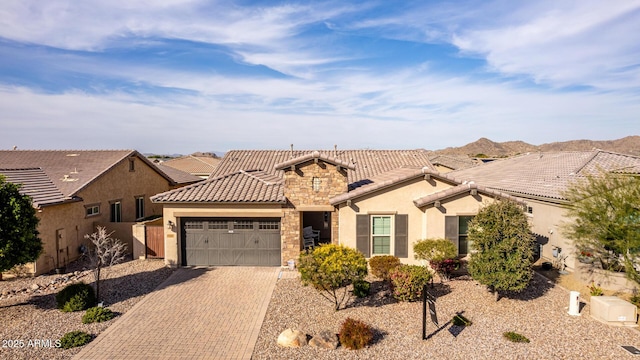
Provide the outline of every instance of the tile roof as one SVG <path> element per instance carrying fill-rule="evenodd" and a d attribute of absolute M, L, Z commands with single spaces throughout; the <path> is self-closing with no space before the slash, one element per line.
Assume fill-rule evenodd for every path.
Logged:
<path fill-rule="evenodd" d="M 350 189 L 354 189 L 366 183 L 371 183 L 371 177 L 405 166 L 419 168 L 426 167 L 433 170 L 426 150 L 417 150 L 279 150 L 235 150 L 227 152 L 212 174 L 209 180 L 189 187 L 190 193 L 183 192 L 179 189 L 159 195 L 153 199 L 157 202 L 264 202 L 283 201 L 282 183 L 274 184 L 284 178 L 284 168 L 316 157 L 348 168 L 347 175 Z M 246 183 L 249 174 L 265 179 L 270 175 L 273 189 L 278 189 L 279 193 L 271 192 L 267 196 L 255 188 L 263 186 L 256 182 Z"/>
<path fill-rule="evenodd" d="M 464 169 L 480 165 L 478 161 L 472 159 L 467 156 L 443 155 L 432 155 L 428 158 L 434 166 L 443 166 L 451 169 L 456 170 Z"/>
<path fill-rule="evenodd" d="M 0 174 L 4 176 L 8 182 L 21 185 L 20 193 L 31 197 L 34 207 L 59 203 L 71 200 L 63 195 L 57 188 L 48 176 L 39 168 L 25 168 L 23 169 L 0 169 Z"/>
<path fill-rule="evenodd" d="M 384 173 L 378 174 L 365 182 L 361 182 L 358 187 L 346 193 L 334 197 L 330 199 L 330 204 L 335 205 L 387 188 L 418 177 L 422 177 L 426 175 L 432 176 L 449 182 L 453 182 L 444 175 L 427 167 L 420 168 L 404 166 Z"/>
<path fill-rule="evenodd" d="M 150 199 L 154 202 L 165 203 L 196 202 L 219 203 L 239 202 L 242 203 L 286 203 L 286 199 L 284 195 L 284 181 L 273 174 L 257 170 L 250 171 L 240 170 L 240 171 L 206 180 L 198 183 L 156 195 Z"/>
<path fill-rule="evenodd" d="M 160 164 L 195 175 L 205 175 L 207 176 L 213 172 L 216 166 L 220 163 L 221 159 L 210 156 L 187 155 L 183 157 L 167 160 Z"/>
<path fill-rule="evenodd" d="M 166 166 L 162 163 L 158 164 L 154 164 L 158 169 L 172 179 L 174 183 L 179 184 L 188 184 L 201 181 L 203 180 L 203 178 L 181 170 L 172 167 Z"/>
<path fill-rule="evenodd" d="M 552 200 L 565 200 L 562 194 L 571 183 L 589 174 L 596 173 L 598 168 L 611 172 L 638 173 L 640 166 L 640 157 L 598 150 L 590 151 L 535 153 L 531 153 L 488 163 L 484 165 L 467 169 L 450 172 L 449 176 L 461 182 L 468 182 L 473 181 L 485 187 L 519 196 L 528 196 L 546 198 Z"/>
<path fill-rule="evenodd" d="M 58 191 L 67 199 L 77 196 L 78 192 L 119 163 L 130 157 L 137 157 L 149 165 L 168 181 L 173 183 L 173 179 L 153 165 L 148 159 L 134 150 L 0 150 L 0 168 L 9 169 L 41 169 Z M 49 186 L 41 183 L 45 188 Z"/>
<path fill-rule="evenodd" d="M 414 204 L 418 207 L 422 207 L 433 204 L 437 201 L 442 201 L 455 196 L 472 191 L 474 188 L 478 192 L 496 198 L 507 199 L 522 203 L 521 200 L 508 194 L 492 190 L 473 183 L 466 183 L 425 196 L 414 200 Z"/>

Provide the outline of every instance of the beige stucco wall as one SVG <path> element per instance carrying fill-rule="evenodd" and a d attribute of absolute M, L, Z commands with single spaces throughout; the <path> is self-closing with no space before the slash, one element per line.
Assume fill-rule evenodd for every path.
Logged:
<path fill-rule="evenodd" d="M 422 209 L 416 207 L 413 200 L 450 188 L 453 185 L 436 180 L 425 181 L 422 177 L 395 186 L 365 197 L 353 200 L 350 207 L 343 204 L 339 207 L 340 227 L 340 243 L 356 249 L 356 214 L 407 214 L 409 218 L 409 249 L 407 258 L 401 258 L 402 263 L 419 264 L 414 258 L 413 251 L 413 243 L 420 239 L 444 237 L 444 215 L 475 215 L 484 202 L 494 201 L 493 199 L 479 195 L 475 197 L 467 194 L 442 201 L 442 205 L 439 209 L 429 206 Z"/>
<path fill-rule="evenodd" d="M 129 171 L 129 160 L 125 159 L 116 165 L 77 194 L 83 201 L 45 207 L 37 211 L 40 222 L 38 229 L 44 246 L 44 253 L 36 262 L 36 275 L 50 271 L 59 266 L 64 266 L 79 257 L 79 246 L 86 241 L 83 235 L 94 233 L 96 225 L 101 224 L 107 227 L 107 231 L 115 231 L 112 236 L 121 240 L 127 244 L 129 253 L 132 251 L 133 238 L 131 229 L 135 219 L 135 197 L 140 196 L 145 196 L 145 216 L 162 214 L 162 204 L 153 204 L 149 199 L 151 195 L 170 190 L 170 183 L 140 159 L 135 157 L 135 171 Z M 122 205 L 122 223 L 110 223 L 110 200 L 120 200 Z M 86 217 L 85 205 L 100 204 L 100 215 Z M 66 246 L 62 249 L 56 249 L 56 235 L 58 231 L 64 232 L 66 239 Z M 56 260 L 57 253 L 65 257 L 59 265 Z"/>
<path fill-rule="evenodd" d="M 165 264 L 175 267 L 180 265 L 182 261 L 181 246 L 182 235 L 180 231 L 181 226 L 180 222 L 187 218 L 226 217 L 249 217 L 278 218 L 283 216 L 283 210 L 280 204 L 263 205 L 257 204 L 236 205 L 218 204 L 164 204 L 163 215 L 163 221 L 165 228 L 164 234 L 165 238 L 164 242 L 165 260 Z M 169 221 L 174 225 L 172 227 L 168 227 Z"/>

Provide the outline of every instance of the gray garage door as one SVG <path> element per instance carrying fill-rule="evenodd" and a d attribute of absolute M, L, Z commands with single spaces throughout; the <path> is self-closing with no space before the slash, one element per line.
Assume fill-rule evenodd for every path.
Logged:
<path fill-rule="evenodd" d="M 183 241 L 182 245 L 183 265 L 230 265 L 253 266 L 281 266 L 280 218 L 260 219 L 228 219 L 212 218 L 210 219 L 183 219 Z"/>

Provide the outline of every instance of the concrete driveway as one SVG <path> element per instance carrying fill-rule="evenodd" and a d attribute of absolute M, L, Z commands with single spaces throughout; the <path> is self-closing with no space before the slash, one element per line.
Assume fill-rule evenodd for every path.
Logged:
<path fill-rule="evenodd" d="M 155 290 L 138 303 L 76 355 L 73 359 L 250 359 L 279 273 L 280 268 L 268 267 L 217 267 L 213 268 L 180 268 Z"/>

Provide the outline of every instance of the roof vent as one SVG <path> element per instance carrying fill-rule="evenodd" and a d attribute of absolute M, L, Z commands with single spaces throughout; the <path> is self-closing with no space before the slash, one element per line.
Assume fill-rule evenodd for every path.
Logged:
<path fill-rule="evenodd" d="M 64 182 L 72 182 L 77 181 L 80 179 L 74 178 L 70 178 L 70 176 L 66 174 L 64 176 L 63 174 L 63 179 L 60 179 Z"/>
<path fill-rule="evenodd" d="M 70 153 L 72 154 L 68 154 L 65 156 L 70 157 L 76 157 L 80 155 L 77 153 Z"/>

